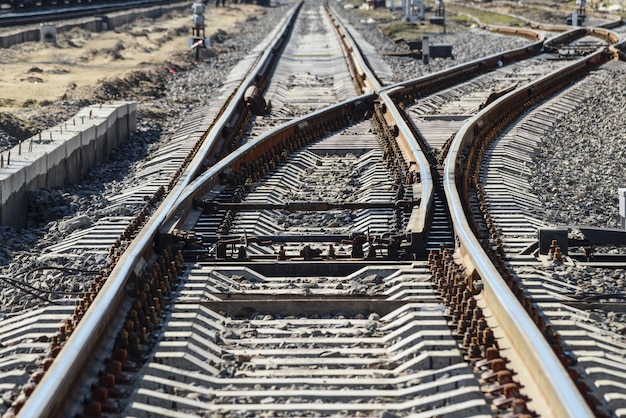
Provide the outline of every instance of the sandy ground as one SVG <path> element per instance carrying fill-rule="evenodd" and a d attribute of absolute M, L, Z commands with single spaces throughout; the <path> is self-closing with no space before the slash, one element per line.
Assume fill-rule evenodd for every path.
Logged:
<path fill-rule="evenodd" d="M 191 10 L 171 14 L 155 20 L 144 19 L 114 30 L 100 33 L 94 33 L 78 29 L 58 35 L 57 45 L 41 43 L 26 43 L 0 50 L 0 112 L 14 113 L 19 109 L 38 107 L 60 99 L 93 99 L 93 89 L 104 81 L 122 77 L 135 70 L 144 70 L 150 67 L 176 72 L 175 66 L 171 66 L 178 61 L 188 61 L 192 54 L 188 47 L 188 39 L 191 34 Z M 245 21 L 252 16 L 263 13 L 263 8 L 253 5 L 240 4 L 217 8 L 210 4 L 205 11 L 206 35 L 211 36 L 223 30 L 229 35 L 236 33 L 235 23 Z M 219 46 L 217 50 L 207 52 L 219 54 Z"/>

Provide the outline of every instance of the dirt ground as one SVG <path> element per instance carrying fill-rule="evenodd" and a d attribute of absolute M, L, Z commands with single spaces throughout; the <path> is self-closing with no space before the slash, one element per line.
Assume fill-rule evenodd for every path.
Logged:
<path fill-rule="evenodd" d="M 187 63 L 192 55 L 188 47 L 188 39 L 191 33 L 191 10 L 173 13 L 155 20 L 144 19 L 114 30 L 100 33 L 94 33 L 79 29 L 59 34 L 57 45 L 35 42 L 20 44 L 0 51 L 0 112 L 15 113 L 16 109 L 35 108 L 62 99 L 80 99 L 93 100 L 96 89 L 106 80 L 129 78 L 131 83 L 142 81 L 128 75 L 138 71 L 144 72 L 151 67 L 177 72 L 177 66 Z M 263 8 L 253 5 L 240 4 L 217 8 L 210 4 L 205 11 L 206 35 L 211 36 L 222 33 L 233 34 L 237 31 L 235 25 L 263 12 Z M 214 50 L 207 53 L 220 53 Z"/>

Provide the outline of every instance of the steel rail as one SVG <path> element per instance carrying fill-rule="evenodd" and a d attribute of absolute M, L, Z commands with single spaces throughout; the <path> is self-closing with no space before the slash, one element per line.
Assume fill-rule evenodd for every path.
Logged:
<path fill-rule="evenodd" d="M 203 170 L 206 162 L 205 158 L 210 158 L 218 145 L 225 127 L 227 127 L 238 107 L 242 106 L 247 90 L 251 87 L 256 86 L 260 79 L 268 77 L 267 65 L 270 60 L 274 58 L 280 44 L 286 40 L 293 26 L 297 14 L 302 6 L 302 1 L 295 5 L 282 21 L 267 38 L 274 39 L 269 45 L 260 44 L 253 50 L 260 51 L 264 51 L 258 60 L 252 70 L 233 94 L 227 106 L 218 116 L 216 123 L 207 134 L 198 152 L 199 158 L 194 158 L 189 167 L 189 174 L 180 184 L 181 190 L 194 178 Z"/>
<path fill-rule="evenodd" d="M 71 392 L 79 383 L 85 369 L 91 360 L 105 334 L 112 332 L 112 322 L 117 325 L 120 305 L 125 298 L 127 281 L 134 274 L 138 274 L 150 258 L 154 240 L 170 209 L 179 199 L 185 187 L 195 178 L 202 167 L 208 154 L 215 146 L 222 129 L 228 121 L 233 110 L 243 98 L 246 89 L 255 82 L 256 73 L 265 70 L 265 62 L 273 53 L 273 48 L 289 30 L 302 4 L 298 3 L 285 17 L 282 24 L 277 27 L 268 38 L 275 39 L 257 63 L 254 69 L 241 85 L 212 129 L 181 178 L 123 254 L 111 272 L 103 287 L 43 377 L 19 412 L 18 416 L 27 418 L 53 416 L 72 416 L 80 411 L 72 411 L 68 414 L 66 409 L 75 401 L 80 404 L 79 394 Z"/>
<path fill-rule="evenodd" d="M 421 95 L 423 90 L 432 90 L 435 85 L 437 89 L 464 81 L 460 79 L 459 74 L 484 73 L 495 69 L 504 63 L 510 63 L 522 60 L 540 53 L 547 42 L 545 36 L 531 29 L 526 29 L 486 26 L 487 30 L 513 35 L 522 36 L 535 40 L 533 44 L 489 56 L 484 58 L 471 61 L 437 73 L 431 74 L 383 88 L 380 94 L 381 99 L 394 115 L 394 119 L 403 121 L 397 125 L 398 127 L 400 140 L 408 143 L 417 159 L 422 181 L 421 197 L 423 205 L 419 205 L 418 216 L 411 219 L 408 231 L 412 236 L 411 245 L 422 245 L 420 237 L 424 238 L 428 231 L 428 226 L 432 213 L 432 203 L 434 199 L 434 192 L 432 176 L 426 157 L 419 147 L 405 121 L 405 117 L 399 117 L 397 108 L 394 103 L 403 100 L 406 93 L 412 90 L 414 95 Z M 581 30 L 572 30 L 572 35 L 565 35 L 564 39 L 574 40 L 585 35 L 591 31 Z M 601 36 L 606 36 L 603 31 Z"/>
<path fill-rule="evenodd" d="M 397 127 L 398 131 L 397 138 L 407 151 L 406 155 L 412 157 L 412 161 L 406 161 L 411 165 L 416 165 L 420 175 L 419 191 L 421 202 L 410 218 L 406 230 L 407 239 L 409 243 L 405 248 L 411 252 L 425 248 L 425 244 L 432 215 L 434 199 L 434 185 L 429 162 L 410 128 L 406 122 L 406 116 L 399 110 L 396 102 L 393 98 L 396 94 L 402 95 L 409 89 L 418 90 L 428 85 L 430 89 L 434 88 L 441 89 L 447 87 L 446 79 L 460 80 L 459 74 L 478 71 L 489 71 L 496 68 L 504 59 L 508 62 L 524 59 L 540 52 L 545 40 L 544 36 L 535 31 L 528 29 L 516 29 L 512 31 L 507 28 L 492 28 L 487 30 L 516 35 L 521 35 L 537 41 L 529 46 L 515 49 L 455 66 L 451 69 L 418 78 L 412 81 L 400 83 L 391 86 L 383 87 L 375 74 L 368 72 L 369 64 L 362 58 L 362 54 L 357 54 L 356 61 L 365 78 L 370 84 L 370 88 L 379 95 L 380 99 L 384 104 L 387 123 Z M 358 50 L 358 46 L 350 35 L 346 25 L 341 18 L 337 17 L 337 23 L 350 45 L 352 51 Z"/>
<path fill-rule="evenodd" d="M 527 21 L 527 23 L 531 28 L 553 32 L 562 32 L 571 30 L 572 26 L 564 25 L 549 24 L 545 23 L 531 21 L 522 17 L 519 18 Z M 601 25 L 597 25 L 596 27 L 601 27 L 609 29 L 617 27 L 623 25 L 623 19 L 620 17 L 616 17 L 616 19 Z"/>
<path fill-rule="evenodd" d="M 482 280 L 485 295 L 491 309 L 518 352 L 523 354 L 525 363 L 552 409 L 553 416 L 590 417 L 594 415 L 565 369 L 535 324 L 509 288 L 471 230 L 457 186 L 457 180 L 466 173 L 457 172 L 457 163 L 463 149 L 476 138 L 474 128 L 496 118 L 496 116 L 526 100 L 540 94 L 548 86 L 566 79 L 572 74 L 587 67 L 589 63 L 600 61 L 602 52 L 597 52 L 589 56 L 539 79 L 522 89 L 509 93 L 488 106 L 468 121 L 455 136 L 445 161 L 444 180 L 444 189 L 447 197 L 454 230 L 458 240 L 457 253 L 467 268 L 476 272 Z"/>
<path fill-rule="evenodd" d="M 412 250 L 424 249 L 429 228 L 429 224 L 433 214 L 434 194 L 434 183 L 429 162 L 410 128 L 406 122 L 406 113 L 398 109 L 397 102 L 402 101 L 408 91 L 413 91 L 417 94 L 423 94 L 422 90 L 443 89 L 462 81 L 459 75 L 490 71 L 497 68 L 502 59 L 511 62 L 521 60 L 537 54 L 541 51 L 546 38 L 537 32 L 529 29 L 516 30 L 506 30 L 510 28 L 493 28 L 489 30 L 518 35 L 521 31 L 523 36 L 536 40 L 532 45 L 514 49 L 458 65 L 446 70 L 382 88 L 379 94 L 392 118 L 387 123 L 394 123 L 398 128 L 398 137 L 410 150 L 415 159 L 413 163 L 417 165 L 420 175 L 420 194 L 421 202 L 418 209 L 410 219 L 407 228 L 408 241 Z"/>
<path fill-rule="evenodd" d="M 259 155 L 276 144 L 290 137 L 300 126 L 317 125 L 319 121 L 327 120 L 329 116 L 336 113 L 340 110 L 347 110 L 362 102 L 373 102 L 377 95 L 370 93 L 349 99 L 335 105 L 316 110 L 312 113 L 295 119 L 278 126 L 232 152 L 200 175 L 184 189 L 180 195 L 178 202 L 172 206 L 168 213 L 164 224 L 169 225 L 176 219 L 180 219 L 181 213 L 188 210 L 193 201 L 199 199 L 211 190 L 219 181 L 220 174 L 231 169 L 234 164 L 239 163 L 246 159 L 253 160 Z"/>
<path fill-rule="evenodd" d="M 345 41 L 349 46 L 349 50 L 352 60 L 356 66 L 360 76 L 363 82 L 369 89 L 372 92 L 379 93 L 382 89 L 382 85 L 380 81 L 373 71 L 361 49 L 350 33 L 347 25 L 339 15 L 333 9 L 326 1 L 325 6 L 328 12 L 332 10 L 332 18 Z M 367 93 L 367 91 L 363 91 L 363 93 Z"/>
<path fill-rule="evenodd" d="M 407 225 L 406 232 L 409 245 L 407 249 L 408 252 L 417 252 L 426 248 L 426 242 L 429 228 L 429 224 L 434 210 L 434 183 L 429 162 L 415 137 L 406 122 L 404 112 L 401 112 L 390 96 L 395 91 L 393 89 L 386 89 L 380 92 L 380 98 L 385 105 L 388 112 L 385 113 L 388 123 L 393 123 L 398 129 L 398 138 L 405 146 L 413 160 L 407 161 L 409 165 L 416 165 L 420 175 L 420 203 L 417 210 L 414 209 Z M 394 89 L 401 89 L 403 87 L 397 87 Z M 386 116 L 391 115 L 391 120 Z"/>
<path fill-rule="evenodd" d="M 596 27 L 591 28 L 576 28 L 562 33 L 546 41 L 544 48 L 548 50 L 555 50 L 562 45 L 571 43 L 586 36 L 592 36 L 603 40 L 611 44 L 614 44 L 618 42 L 620 38 L 618 34 L 608 29 Z"/>
<path fill-rule="evenodd" d="M 531 28 L 524 28 L 503 26 L 484 24 L 480 23 L 478 25 L 481 29 L 496 33 L 502 34 L 510 36 L 519 36 L 524 37 L 528 39 L 537 41 L 545 38 L 545 36 L 539 32 Z"/>
<path fill-rule="evenodd" d="M 203 193 L 207 193 L 217 180 L 215 175 L 220 173 L 239 158 L 239 153 L 251 155 L 259 155 L 263 152 L 253 152 L 280 135 L 284 137 L 292 133 L 302 124 L 308 124 L 311 119 L 322 118 L 340 108 L 347 108 L 356 103 L 373 99 L 372 95 L 382 90 L 382 86 L 362 55 L 360 49 L 349 32 L 346 26 L 328 4 L 325 1 L 325 8 L 341 39 L 349 45 L 346 51 L 350 56 L 350 62 L 356 66 L 357 74 L 370 89 L 361 96 L 347 100 L 341 103 L 318 110 L 308 115 L 296 119 L 279 126 L 273 130 L 262 135 L 253 142 L 245 145 L 224 158 L 187 187 L 185 191 L 180 197 L 179 203 L 171 209 L 164 224 L 169 226 L 176 217 L 180 217 L 178 223 L 182 223 L 184 216 L 179 215 L 181 211 L 186 212 L 190 210 L 190 206 L 194 199 L 198 199 Z"/>
<path fill-rule="evenodd" d="M 626 55 L 624 55 L 626 52 L 626 39 L 625 39 L 620 42 L 616 43 L 609 48 L 610 51 L 614 53 L 619 60 L 626 61 Z"/>
<path fill-rule="evenodd" d="M 188 186 L 181 196 L 181 200 L 168 214 L 166 224 L 170 224 L 176 218 L 180 216 L 180 212 L 189 210 L 191 202 L 198 199 L 209 191 L 219 180 L 219 175 L 229 168 L 233 164 L 244 155 L 260 155 L 264 151 L 258 151 L 264 146 L 270 148 L 267 144 L 275 140 L 278 136 L 286 137 L 302 124 L 308 124 L 311 119 L 322 118 L 333 113 L 337 109 L 350 107 L 359 102 L 371 100 L 384 89 L 382 85 L 370 67 L 360 48 L 351 35 L 347 26 L 332 8 L 325 1 L 325 8 L 338 31 L 339 35 L 348 45 L 347 50 L 359 76 L 370 91 L 363 95 L 323 109 L 318 110 L 309 115 L 290 121 L 259 137 L 252 143 L 247 144 L 229 155 L 204 173 Z M 432 179 L 428 162 L 418 144 L 396 106 L 387 94 L 381 96 L 390 112 L 392 118 L 387 121 L 399 127 L 400 135 L 418 167 L 420 172 L 422 196 L 427 196 L 428 201 L 420 203 L 413 221 L 412 226 L 407 230 L 412 246 L 419 245 L 423 238 L 426 223 L 428 218 L 427 213 L 432 205 L 434 193 Z"/>

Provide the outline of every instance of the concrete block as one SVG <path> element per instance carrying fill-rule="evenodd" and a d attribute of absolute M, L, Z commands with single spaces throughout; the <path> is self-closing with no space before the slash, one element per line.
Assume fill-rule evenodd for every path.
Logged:
<path fill-rule="evenodd" d="M 105 161 L 107 160 L 111 150 L 117 145 L 118 139 L 120 135 L 119 128 L 120 130 L 119 121 L 117 115 L 117 109 L 113 108 L 109 116 L 107 122 L 107 136 L 106 141 L 102 143 L 103 147 L 103 151 L 101 154 L 107 157 Z"/>
<path fill-rule="evenodd" d="M 107 145 L 109 133 L 109 123 L 108 118 L 101 120 L 100 124 L 96 124 L 95 136 L 95 140 L 92 141 L 95 154 L 95 163 L 104 163 L 108 158 L 108 147 Z"/>
<path fill-rule="evenodd" d="M 81 178 L 87 174 L 88 170 L 96 164 L 96 145 L 95 145 L 97 134 L 95 125 L 91 124 L 81 134 L 81 142 L 80 155 L 78 162 L 80 163 L 79 170 Z"/>
<path fill-rule="evenodd" d="M 107 144 L 111 141 L 111 137 L 116 135 L 116 115 L 115 108 L 108 106 L 95 106 L 84 109 L 80 114 L 81 123 L 94 125 L 94 129 L 91 136 L 83 135 L 82 142 L 84 148 L 83 157 L 83 163 L 88 169 L 97 163 L 103 163 L 107 161 L 111 147 Z"/>
<path fill-rule="evenodd" d="M 61 164 L 62 164 L 65 158 L 65 141 L 72 135 L 62 134 L 58 130 L 50 129 L 42 132 L 42 142 L 38 144 L 36 142 L 37 149 L 45 151 L 48 155 L 47 157 L 48 163 L 48 168 Z"/>
<path fill-rule="evenodd" d="M 114 143 L 112 144 L 112 148 L 118 147 L 122 142 L 122 141 L 126 140 L 128 136 L 125 132 L 132 132 L 129 128 L 129 104 L 123 104 L 125 105 L 118 106 L 116 110 L 117 118 L 117 134 Z"/>
<path fill-rule="evenodd" d="M 129 107 L 128 103 L 121 102 L 117 104 L 83 109 L 73 118 L 24 142 L 20 154 L 18 145 L 11 150 L 11 163 L 7 165 L 5 152 L 5 167 L 0 169 L 0 220 L 2 224 L 20 228 L 25 225 L 28 205 L 28 191 L 48 187 L 56 187 L 80 181 L 97 162 L 104 162 L 108 160 L 112 145 L 124 140 L 136 129 L 136 121 L 132 126 L 134 130 L 129 131 L 129 120 L 136 120 L 136 106 Z M 134 114 L 128 114 L 130 108 Z"/>
<path fill-rule="evenodd" d="M 32 152 L 28 150 L 28 146 L 22 148 L 22 155 L 19 156 L 21 162 L 24 166 L 24 182 L 28 185 L 29 189 L 36 189 L 46 187 L 46 182 L 47 164 L 46 151 L 37 147 L 33 144 Z"/>
<path fill-rule="evenodd" d="M 21 225 L 20 219 L 25 216 L 27 208 L 27 196 L 25 192 L 25 173 L 23 165 L 10 165 L 12 167 L 0 169 L 0 216 L 3 225 L 13 225 L 17 224 Z"/>
<path fill-rule="evenodd" d="M 71 183 L 70 178 L 71 176 L 68 167 L 67 143 L 74 141 L 78 133 L 74 132 L 64 132 L 62 134 L 59 132 L 54 132 L 53 136 L 57 146 L 48 152 L 48 161 L 47 186 L 49 188 L 62 186 Z M 77 175 L 72 178 L 81 179 Z"/>
<path fill-rule="evenodd" d="M 76 120 L 74 117 L 64 128 L 64 132 L 67 132 L 71 136 L 65 143 L 65 156 L 66 160 L 65 164 L 66 170 L 65 177 L 65 181 L 70 184 L 78 182 L 82 177 L 83 162 L 82 149 L 82 137 L 85 131 L 93 130 L 93 125 L 75 124 Z"/>
<path fill-rule="evenodd" d="M 76 119 L 74 118 L 64 124 L 64 132 L 70 133 L 74 135 L 65 143 L 66 150 L 66 154 L 68 157 L 78 150 L 82 147 L 81 140 L 82 134 L 92 127 L 91 125 L 76 124 Z"/>
<path fill-rule="evenodd" d="M 136 114 L 137 103 L 135 102 L 131 102 L 127 104 L 128 122 L 128 132 L 132 133 L 136 132 L 137 128 L 137 112 Z"/>

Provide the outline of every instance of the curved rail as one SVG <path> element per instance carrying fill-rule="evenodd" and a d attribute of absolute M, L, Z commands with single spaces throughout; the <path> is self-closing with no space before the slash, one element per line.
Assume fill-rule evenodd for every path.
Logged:
<path fill-rule="evenodd" d="M 420 96 L 457 84 L 474 75 L 491 71 L 502 65 L 529 58 L 541 52 L 545 38 L 541 34 L 529 29 L 516 29 L 510 33 L 523 36 L 537 41 L 529 45 L 458 65 L 450 69 L 389 87 L 382 87 L 370 69 L 365 59 L 358 53 L 359 49 L 343 22 L 336 20 L 335 24 L 341 37 L 349 43 L 349 50 L 357 72 L 372 89 L 379 94 L 385 119 L 395 133 L 400 146 L 404 149 L 411 171 L 419 171 L 420 183 L 415 185 L 414 195 L 419 195 L 421 202 L 413 212 L 406 230 L 406 238 L 408 242 L 402 247 L 408 252 L 414 253 L 424 249 L 432 212 L 434 196 L 434 188 L 430 165 L 411 129 L 406 122 L 406 118 L 398 109 L 396 104 L 407 96 Z M 219 172 L 227 169 L 229 164 L 237 160 L 237 155 L 233 153 L 223 160 L 224 165 L 214 171 L 207 172 L 191 184 L 181 197 L 181 201 L 168 215 L 167 229 L 171 231 L 184 223 L 184 214 L 181 219 L 181 213 L 189 213 L 192 201 L 207 192 L 216 184 Z M 249 159 L 253 160 L 261 155 L 268 149 L 277 145 L 276 138 L 289 138 L 297 134 L 304 117 L 284 125 L 258 139 L 256 143 L 244 147 L 241 151 L 248 154 Z M 313 118 L 306 121 L 309 127 L 324 123 L 323 118 L 335 112 L 337 108 L 363 100 L 357 98 L 315 113 Z M 366 94 L 362 99 L 370 99 Z M 175 217 L 179 222 L 172 223 Z"/>
<path fill-rule="evenodd" d="M 554 85 L 568 82 L 574 77 L 607 60 L 606 52 L 599 51 L 564 68 L 538 80 L 523 89 L 511 93 L 497 100 L 467 122 L 454 138 L 450 151 L 445 161 L 444 186 L 458 243 L 457 253 L 469 271 L 479 276 L 482 280 L 485 295 L 489 302 L 490 307 L 518 352 L 523 353 L 526 363 L 543 394 L 549 401 L 554 416 L 591 417 L 593 413 L 548 343 L 527 313 L 516 298 L 473 233 L 467 219 L 470 214 L 466 213 L 462 202 L 467 197 L 461 197 L 458 183 L 467 190 L 470 175 L 459 170 L 459 160 L 467 146 L 479 147 L 481 139 L 477 133 L 501 123 L 505 109 L 517 109 L 521 112 L 525 104 L 540 99 L 543 93 L 552 89 Z"/>
<path fill-rule="evenodd" d="M 616 33 L 608 29 L 596 27 L 594 28 L 577 28 L 566 31 L 559 35 L 548 40 L 545 44 L 545 49 L 548 51 L 557 49 L 561 45 L 571 43 L 586 36 L 592 36 L 603 40 L 610 44 L 615 44 L 620 40 L 620 36 Z"/>
<path fill-rule="evenodd" d="M 210 134 L 203 141 L 179 182 L 162 203 L 123 254 L 109 275 L 108 279 L 40 382 L 32 393 L 19 413 L 20 417 L 73 416 L 80 411 L 65 411 L 68 405 L 80 403 L 79 394 L 71 392 L 85 372 L 84 368 L 93 360 L 93 355 L 100 343 L 119 323 L 119 307 L 126 297 L 126 283 L 133 275 L 137 275 L 150 259 L 155 238 L 171 207 L 179 198 L 186 185 L 193 180 L 221 141 L 223 128 L 227 125 L 235 108 L 243 106 L 243 99 L 246 89 L 255 83 L 258 75 L 266 74 L 268 60 L 273 58 L 280 44 L 288 34 L 302 3 L 298 3 L 290 12 L 276 29 L 274 34 L 282 33 L 266 50 L 251 73 L 245 80 L 229 102 L 227 110 L 220 115 Z"/>
<path fill-rule="evenodd" d="M 417 98 L 430 94 L 435 91 L 460 83 L 470 78 L 476 74 L 485 73 L 507 64 L 528 58 L 541 53 L 544 45 L 545 37 L 540 37 L 533 43 L 527 46 L 495 54 L 458 65 L 446 70 L 424 76 L 388 87 L 385 89 L 393 89 L 398 86 L 403 86 L 403 90 L 394 90 L 391 96 L 396 102 L 401 101 L 405 101 L 409 98 Z"/>
<path fill-rule="evenodd" d="M 563 25 L 556 25 L 544 23 L 536 22 L 526 19 L 522 17 L 518 17 L 521 19 L 526 21 L 530 28 L 554 32 L 562 32 L 571 30 L 573 26 Z M 617 27 L 622 25 L 623 21 L 620 17 L 616 17 L 616 19 L 607 23 L 596 26 L 599 27 L 606 28 L 608 29 Z"/>
<path fill-rule="evenodd" d="M 236 120 L 241 118 L 241 112 L 249 112 L 246 94 L 251 89 L 263 90 L 270 76 L 270 69 L 279 58 L 279 54 L 286 44 L 298 13 L 303 3 L 299 2 L 283 20 L 283 24 L 279 25 L 270 36 L 274 40 L 268 45 L 259 45 L 254 49 L 258 51 L 264 51 L 257 61 L 256 65 L 250 73 L 233 93 L 227 107 L 223 108 L 216 121 L 202 140 L 202 145 L 197 152 L 198 158 L 194 158 L 187 169 L 187 173 L 179 184 L 181 189 L 191 182 L 206 166 L 215 162 L 207 159 L 215 157 L 219 148 L 225 143 L 229 134 L 233 134 L 233 127 L 240 123 Z"/>
<path fill-rule="evenodd" d="M 613 45 L 608 49 L 617 56 L 615 58 L 623 61 L 626 61 L 626 39 Z"/>
<path fill-rule="evenodd" d="M 485 24 L 481 22 L 476 18 L 474 18 L 479 28 L 492 32 L 512 36 L 520 36 L 528 39 L 537 41 L 543 39 L 544 35 L 531 28 L 526 28 L 503 26 Z"/>
<path fill-rule="evenodd" d="M 335 14 L 331 14 L 331 9 L 325 4 L 326 10 L 339 36 L 347 45 L 346 51 L 349 55 L 349 63 L 355 72 L 364 95 L 317 111 L 309 115 L 286 123 L 258 138 L 254 143 L 246 145 L 226 157 L 186 188 L 185 193 L 180 195 L 179 203 L 171 208 L 164 223 L 168 229 L 175 216 L 179 216 L 182 221 L 190 209 L 190 204 L 194 198 L 209 190 L 214 185 L 213 168 L 220 167 L 225 168 L 224 164 L 237 160 L 237 152 L 245 152 L 251 161 L 263 154 L 266 150 L 275 146 L 280 142 L 297 135 L 303 126 L 305 120 L 307 129 L 313 129 L 328 122 L 329 116 L 338 113 L 348 113 L 347 107 L 352 107 L 361 102 L 374 100 L 372 93 L 378 93 L 382 88 L 381 84 L 373 72 L 369 67 L 358 46 L 350 34 L 345 24 Z M 180 210 L 184 211 L 181 217 Z"/>
<path fill-rule="evenodd" d="M 380 98 L 386 108 L 385 116 L 387 123 L 397 127 L 397 139 L 401 148 L 406 150 L 405 154 L 408 158 L 409 167 L 413 167 L 420 174 L 420 182 L 414 185 L 419 188 L 418 194 L 414 189 L 414 196 L 419 194 L 421 200 L 417 210 L 413 210 L 406 229 L 406 238 L 409 244 L 405 248 L 408 253 L 415 253 L 425 250 L 428 232 L 434 204 L 434 185 L 429 162 L 410 128 L 407 124 L 403 113 L 400 112 L 390 96 L 396 90 L 403 87 L 392 89 L 385 90 L 380 93 Z"/>
<path fill-rule="evenodd" d="M 383 88 L 380 93 L 380 97 L 385 105 L 385 109 L 391 116 L 388 121 L 396 120 L 400 122 L 393 124 L 397 125 L 399 142 L 411 151 L 420 174 L 420 184 L 421 188 L 419 192 L 421 200 L 418 210 L 413 213 L 406 231 L 409 243 L 408 252 L 420 251 L 425 248 L 425 243 L 433 213 L 433 206 L 435 190 L 430 164 L 424 153 L 425 144 L 420 144 L 407 121 L 407 116 L 398 110 L 395 104 L 411 102 L 417 98 L 462 82 L 480 73 L 486 73 L 498 68 L 503 63 L 507 64 L 539 54 L 542 50 L 545 39 L 542 35 L 532 30 L 524 29 L 522 35 L 537 41 L 528 46 L 507 51 L 458 65 L 449 69 Z M 517 34 L 521 31 L 516 29 L 512 33 Z"/>
<path fill-rule="evenodd" d="M 254 141 L 244 145 L 215 164 L 199 176 L 182 191 L 177 202 L 171 207 L 164 220 L 164 225 L 169 229 L 175 229 L 185 221 L 185 217 L 189 212 L 194 201 L 207 193 L 220 182 L 220 174 L 236 170 L 244 164 L 256 160 L 269 150 L 278 146 L 282 149 L 287 143 L 299 134 L 310 131 L 323 130 L 333 119 L 349 121 L 351 113 L 356 109 L 362 112 L 372 111 L 376 94 L 370 93 L 316 111 L 308 115 L 295 119 L 277 127 L 259 137 Z"/>

